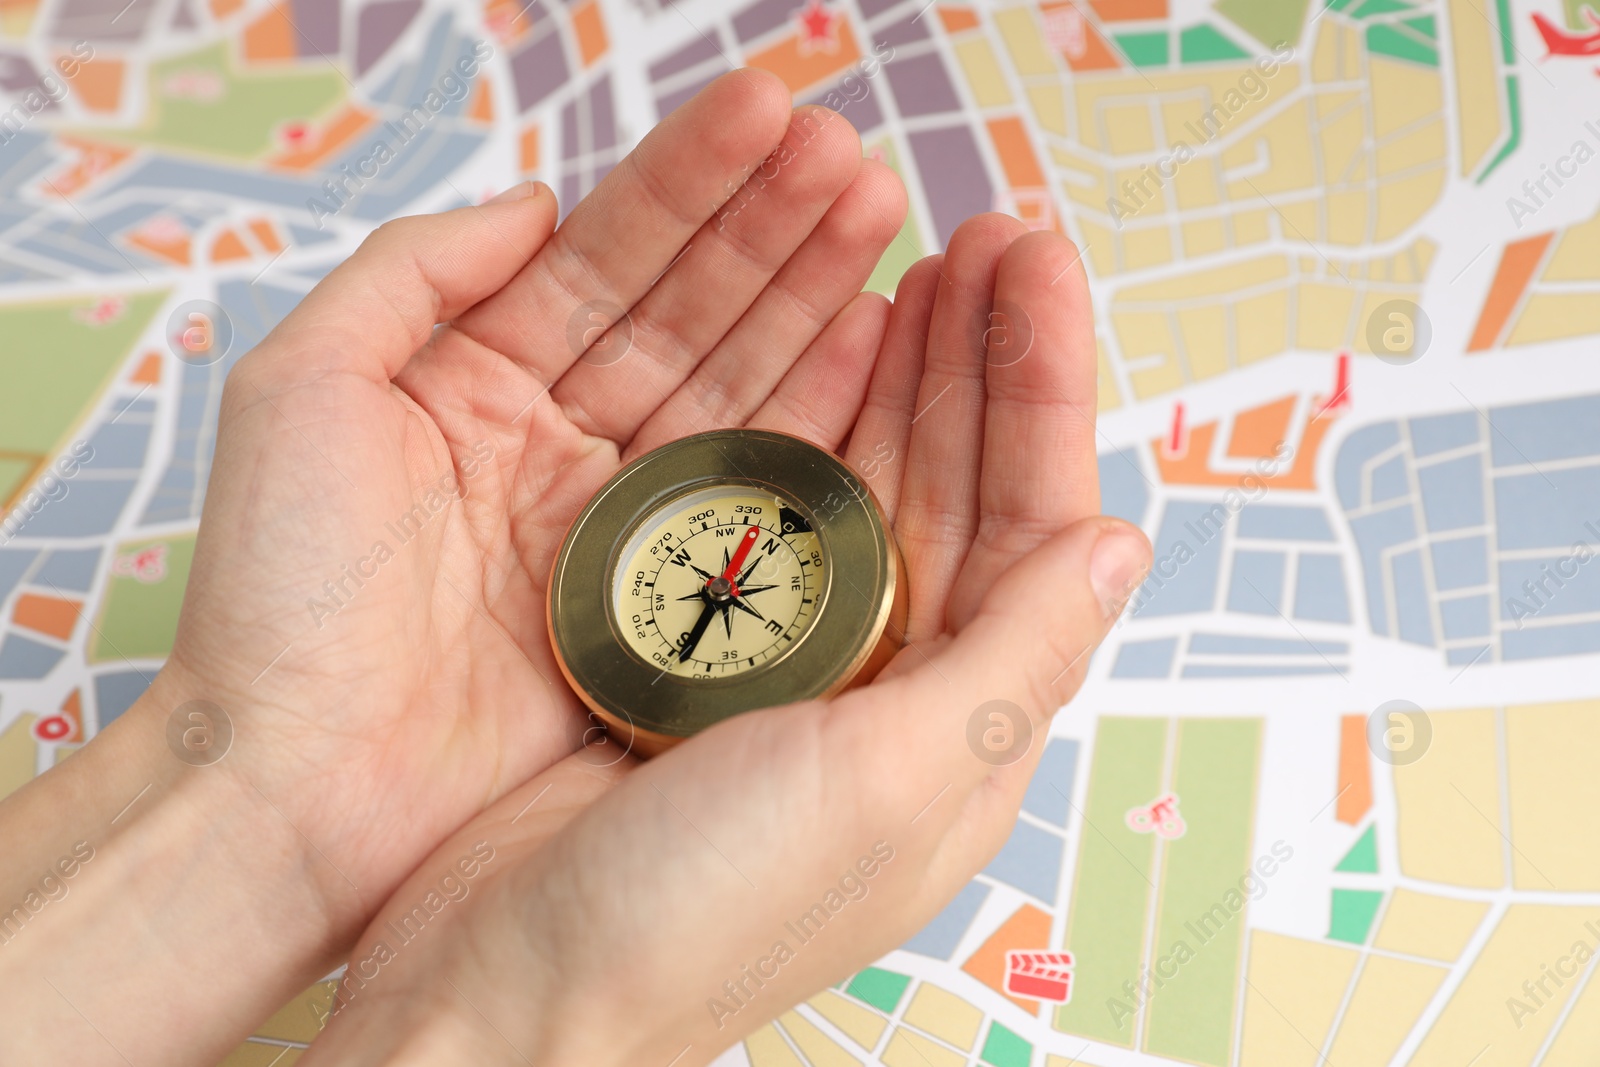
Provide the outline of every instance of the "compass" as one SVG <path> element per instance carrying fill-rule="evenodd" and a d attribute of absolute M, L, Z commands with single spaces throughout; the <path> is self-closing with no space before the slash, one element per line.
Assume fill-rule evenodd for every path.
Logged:
<path fill-rule="evenodd" d="M 882 510 L 872 493 L 840 458 L 799 438 L 769 431 L 721 430 L 682 438 L 634 460 L 601 488 L 575 519 L 555 560 L 550 584 L 548 622 L 557 662 L 576 693 L 631 751 L 650 756 L 725 718 L 745 711 L 827 696 L 870 679 L 898 649 L 908 603 L 903 564 Z"/>

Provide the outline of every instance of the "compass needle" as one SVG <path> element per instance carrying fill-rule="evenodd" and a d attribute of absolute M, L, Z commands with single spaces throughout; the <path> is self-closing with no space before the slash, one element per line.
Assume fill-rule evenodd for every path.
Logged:
<path fill-rule="evenodd" d="M 855 483 L 848 467 L 835 456 L 799 439 L 768 431 L 726 430 L 686 437 L 642 456 L 617 473 L 585 506 L 567 534 L 552 571 L 548 619 L 557 660 L 576 693 L 610 727 L 634 739 L 634 752 L 649 756 L 724 718 L 745 711 L 830 695 L 873 676 L 897 647 L 907 595 L 900 558 L 883 513 L 871 495 L 840 490 Z M 713 571 L 696 561 L 721 561 Z M 847 576 L 856 593 L 833 577 Z M 722 634 L 709 634 L 719 615 Z M 753 620 L 734 626 L 736 614 Z"/>

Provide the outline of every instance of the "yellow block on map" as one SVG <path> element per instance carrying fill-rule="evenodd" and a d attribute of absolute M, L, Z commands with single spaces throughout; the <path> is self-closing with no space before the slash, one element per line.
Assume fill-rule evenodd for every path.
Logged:
<path fill-rule="evenodd" d="M 1581 943 L 1592 952 L 1600 929 L 1600 908 L 1551 905 L 1512 904 L 1427 1035 L 1408 1067 L 1524 1067 L 1531 1063 L 1572 995 L 1575 981 L 1548 977 L 1552 970 L 1570 969 L 1575 945 Z"/>
<path fill-rule="evenodd" d="M 773 1025 L 769 1025 L 749 1035 L 745 1040 L 745 1045 L 752 1067 L 806 1067 L 803 1062 L 788 1045 Z"/>
<path fill-rule="evenodd" d="M 1330 1064 L 1388 1064 L 1399 1049 L 1448 973 L 1444 968 L 1369 953 L 1362 968 L 1327 1059 Z"/>
<path fill-rule="evenodd" d="M 1498 43 L 1495 31 L 1478 0 L 1448 0 L 1450 41 L 1454 57 L 1451 67 L 1454 72 L 1455 111 L 1460 125 L 1460 175 L 1474 174 L 1503 135 L 1502 114 L 1498 93 L 1500 80 L 1496 55 Z"/>
<path fill-rule="evenodd" d="M 859 1067 L 859 1060 L 851 1055 L 813 1024 L 793 1010 L 781 1016 L 778 1021 L 813 1067 Z"/>
<path fill-rule="evenodd" d="M 982 37 L 962 41 L 956 45 L 956 53 L 968 80 L 978 107 L 985 108 L 1009 104 L 1012 98 L 1003 74 L 988 41 Z"/>
<path fill-rule="evenodd" d="M 1240 1067 L 1314 1067 L 1321 1063 L 1320 1050 L 1335 1020 L 1360 953 L 1348 948 L 1257 930 L 1251 932 L 1248 979 L 1245 995 Z"/>
<path fill-rule="evenodd" d="M 970 1051 L 975 1043 L 984 1017 L 982 1012 L 970 1003 L 935 985 L 923 983 L 904 1013 L 905 1022 L 956 1046 Z"/>
<path fill-rule="evenodd" d="M 1488 710 L 1439 712 L 1431 717 L 1432 740 L 1426 755 L 1412 764 L 1393 768 L 1398 811 L 1397 836 L 1401 870 L 1409 877 L 1455 885 L 1488 888 L 1506 885 L 1505 840 L 1501 835 L 1501 801 L 1494 711 Z"/>
<path fill-rule="evenodd" d="M 967 1058 L 913 1031 L 901 1028 L 894 1033 L 881 1058 L 884 1067 L 967 1067 Z"/>
<path fill-rule="evenodd" d="M 1592 1067 L 1596 1060 L 1596 1050 L 1600 1048 L 1600 984 L 1591 972 L 1589 980 L 1564 1022 L 1550 1049 L 1541 1063 L 1541 1067 Z"/>
<path fill-rule="evenodd" d="M 37 762 L 37 745 L 33 738 L 32 727 L 38 716 L 24 712 L 0 736 L 0 798 L 7 796 L 35 777 Z"/>
<path fill-rule="evenodd" d="M 1451 963 L 1457 960 L 1488 912 L 1488 903 L 1425 894 L 1398 887 L 1391 896 L 1374 943 L 1380 949 Z"/>
<path fill-rule="evenodd" d="M 1518 889 L 1589 893 L 1600 889 L 1600 820 L 1600 777 L 1594 773 L 1593 756 L 1600 748 L 1600 700 L 1508 708 L 1505 713 L 1508 784 L 1510 798 L 1513 881 Z"/>
<path fill-rule="evenodd" d="M 858 1003 L 831 990 L 825 990 L 808 1002 L 813 1009 L 862 1047 L 869 1050 L 874 1049 L 888 1023 L 883 1017 Z"/>

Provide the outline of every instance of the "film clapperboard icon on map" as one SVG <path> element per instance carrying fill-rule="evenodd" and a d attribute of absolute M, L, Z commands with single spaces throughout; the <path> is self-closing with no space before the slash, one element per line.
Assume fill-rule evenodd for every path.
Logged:
<path fill-rule="evenodd" d="M 1070 1000 L 1073 960 L 1072 953 L 1022 950 L 1008 950 L 1006 957 L 1005 993 L 1016 996 L 1065 1004 Z"/>

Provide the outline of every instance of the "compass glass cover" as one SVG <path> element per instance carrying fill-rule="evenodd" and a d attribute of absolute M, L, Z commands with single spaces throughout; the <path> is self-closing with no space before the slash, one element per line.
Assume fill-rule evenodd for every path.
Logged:
<path fill-rule="evenodd" d="M 612 606 L 617 630 L 633 652 L 660 671 L 681 677 L 714 679 L 738 676 L 777 661 L 802 638 L 817 615 L 827 583 L 827 560 L 811 519 L 782 498 L 752 485 L 714 485 L 681 495 L 647 515 L 623 543 L 612 579 Z"/>

